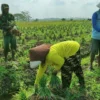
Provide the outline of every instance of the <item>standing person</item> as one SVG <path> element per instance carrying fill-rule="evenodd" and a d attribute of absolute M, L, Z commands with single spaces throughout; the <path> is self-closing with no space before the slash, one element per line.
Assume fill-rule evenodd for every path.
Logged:
<path fill-rule="evenodd" d="M 9 5 L 7 4 L 2 4 L 1 7 L 2 14 L 0 16 L 0 28 L 3 32 L 4 40 L 4 50 L 5 62 L 7 62 L 7 57 L 9 50 L 10 52 L 10 47 L 9 47 L 11 43 L 12 60 L 14 60 L 14 58 L 16 47 L 16 38 L 12 33 L 12 32 L 14 29 L 15 27 L 16 29 L 14 17 L 13 15 L 9 13 Z"/>
<path fill-rule="evenodd" d="M 98 54 L 99 55 L 98 58 L 98 64 L 100 64 L 100 2 L 97 6 L 99 9 L 99 10 L 93 13 L 92 18 L 92 28 L 93 26 L 92 33 L 92 42 L 91 49 L 90 62 L 90 70 L 93 70 L 93 62 L 96 54 Z"/>
<path fill-rule="evenodd" d="M 82 69 L 80 63 L 80 44 L 78 42 L 74 41 L 65 41 L 58 43 L 51 46 L 49 52 L 46 57 L 45 62 L 44 64 L 40 64 L 36 77 L 35 84 L 34 83 L 35 87 L 35 90 L 37 90 L 39 82 L 47 68 L 48 65 L 52 65 L 51 66 L 53 65 L 54 68 L 52 69 L 54 69 L 52 73 L 54 75 L 56 75 L 61 69 L 62 79 L 62 88 L 64 89 L 69 87 L 71 80 L 71 76 L 73 71 L 75 72 L 79 79 L 79 84 L 80 82 L 81 87 L 85 87 L 84 79 Z M 72 58 L 69 58 L 71 57 L 72 55 Z M 36 65 L 35 63 L 34 65 Z M 68 59 L 70 60 L 67 60 Z M 72 62 L 71 60 L 72 59 Z"/>

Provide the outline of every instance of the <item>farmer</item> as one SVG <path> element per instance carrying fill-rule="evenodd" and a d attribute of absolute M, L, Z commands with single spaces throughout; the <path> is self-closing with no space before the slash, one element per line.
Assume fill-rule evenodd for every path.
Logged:
<path fill-rule="evenodd" d="M 93 13 L 92 18 L 92 28 L 93 26 L 92 33 L 92 44 L 91 49 L 90 62 L 90 70 L 93 70 L 93 62 L 96 54 L 98 54 L 98 64 L 100 67 L 100 2 L 97 6 L 99 9 L 99 10 Z"/>
<path fill-rule="evenodd" d="M 43 64 L 41 64 L 40 63 L 38 60 L 36 64 L 35 62 L 35 67 L 37 64 L 37 67 L 39 63 L 40 65 L 39 64 L 39 68 L 36 76 L 35 84 L 34 85 L 36 90 L 37 90 L 39 82 L 47 68 L 48 65 L 50 65 L 54 67 L 54 69 L 52 73 L 52 74 L 56 75 L 61 69 L 62 83 L 62 88 L 64 89 L 69 87 L 70 85 L 72 74 L 72 72 L 75 72 L 79 79 L 79 84 L 80 82 L 81 87 L 85 87 L 83 74 L 80 62 L 80 46 L 78 42 L 74 41 L 62 41 L 64 42 L 57 43 L 51 46 L 49 52 L 46 57 L 45 63 Z"/>
<path fill-rule="evenodd" d="M 16 47 L 16 39 L 14 35 L 11 33 L 16 29 L 14 17 L 13 15 L 9 13 L 9 5 L 7 4 L 2 4 L 1 7 L 2 14 L 0 16 L 0 28 L 3 32 L 4 40 L 4 50 L 5 62 L 7 62 L 7 57 L 9 50 L 10 52 L 10 47 L 9 47 L 11 43 L 12 60 L 14 60 L 14 58 Z"/>

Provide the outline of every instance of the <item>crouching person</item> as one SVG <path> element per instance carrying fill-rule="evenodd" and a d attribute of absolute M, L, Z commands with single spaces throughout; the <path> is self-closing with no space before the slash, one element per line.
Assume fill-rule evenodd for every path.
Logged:
<path fill-rule="evenodd" d="M 80 59 L 77 58 L 79 54 L 80 57 L 79 48 L 80 50 L 80 44 L 78 42 L 74 41 L 62 41 L 64 42 L 60 42 L 55 44 L 51 46 L 50 47 L 48 53 L 47 52 L 46 57 L 44 63 L 42 63 L 38 61 L 38 64 L 35 65 L 35 62 L 34 65 L 37 66 L 38 66 L 39 63 L 39 68 L 37 72 L 36 79 L 34 84 L 35 88 L 35 90 L 37 90 L 39 82 L 47 68 L 47 66 L 52 67 L 54 67 L 52 72 L 55 76 L 59 71 L 61 71 L 62 81 L 62 87 L 65 88 L 69 87 L 71 81 L 71 77 L 73 70 L 79 78 L 79 82 L 82 87 L 85 87 L 84 83 L 84 79 L 83 74 L 80 63 Z M 70 59 L 71 59 L 73 60 L 71 61 Z M 70 58 L 68 57 L 72 57 Z M 70 72 L 71 70 L 71 74 Z"/>

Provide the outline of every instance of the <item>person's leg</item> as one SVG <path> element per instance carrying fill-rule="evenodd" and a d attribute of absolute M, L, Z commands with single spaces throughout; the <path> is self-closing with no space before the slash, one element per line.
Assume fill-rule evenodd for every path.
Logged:
<path fill-rule="evenodd" d="M 7 52 L 5 48 L 4 51 L 5 62 L 7 62 L 7 60 L 8 50 Z"/>
<path fill-rule="evenodd" d="M 100 40 L 98 40 L 99 42 L 99 49 L 98 60 L 98 65 L 100 68 Z"/>
<path fill-rule="evenodd" d="M 12 60 L 15 60 L 15 56 L 16 46 L 16 37 L 15 36 L 11 36 L 10 38 L 11 42 L 10 40 L 11 44 L 12 57 Z"/>
<path fill-rule="evenodd" d="M 90 55 L 90 70 L 93 70 L 93 64 L 95 57 L 96 54 L 98 54 L 99 48 L 99 41 L 94 39 L 92 39 L 91 54 Z"/>
<path fill-rule="evenodd" d="M 66 59 L 64 64 L 61 69 L 61 76 L 62 84 L 62 88 L 65 89 L 69 88 L 70 86 L 72 75 L 71 67 L 71 63 Z"/>
<path fill-rule="evenodd" d="M 95 53 L 91 53 L 90 56 L 90 70 L 95 70 L 93 68 L 93 64 L 95 56 Z"/>
<path fill-rule="evenodd" d="M 73 58 L 74 59 L 73 62 L 74 65 L 73 70 L 78 78 L 79 80 L 80 86 L 81 88 L 85 88 L 85 84 L 83 72 L 81 66 L 81 60 L 80 49 Z"/>
<path fill-rule="evenodd" d="M 81 66 L 80 65 L 76 67 L 76 71 L 74 71 L 79 80 L 80 86 L 81 88 L 85 88 L 85 84 L 83 72 Z"/>
<path fill-rule="evenodd" d="M 5 62 L 7 62 L 7 56 L 10 49 L 9 50 L 9 45 L 10 41 L 9 36 L 4 36 L 4 52 Z"/>
<path fill-rule="evenodd" d="M 98 65 L 100 68 L 100 52 L 99 50 L 98 61 Z"/>
<path fill-rule="evenodd" d="M 77 56 L 75 55 L 72 56 L 67 59 L 66 58 L 63 66 L 61 69 L 61 70 L 62 84 L 63 88 L 68 88 L 70 86 L 73 70 L 74 72 L 74 68 L 77 64 L 77 62 L 80 62 L 80 50 L 78 50 L 76 54 L 77 54 Z M 77 60 L 77 61 L 76 62 L 76 60 Z"/>

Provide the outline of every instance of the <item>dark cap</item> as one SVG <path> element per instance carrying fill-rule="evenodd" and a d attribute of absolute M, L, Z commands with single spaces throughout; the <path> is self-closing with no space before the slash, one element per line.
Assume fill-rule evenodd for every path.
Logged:
<path fill-rule="evenodd" d="M 8 4 L 2 4 L 1 7 L 2 11 L 3 10 L 7 8 L 8 10 L 9 6 Z"/>

